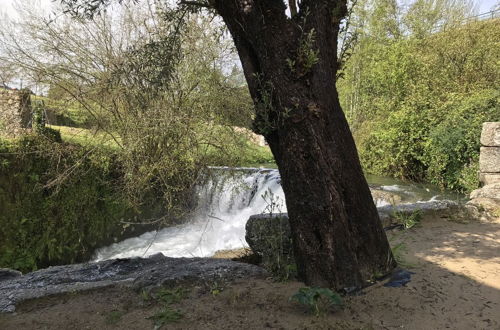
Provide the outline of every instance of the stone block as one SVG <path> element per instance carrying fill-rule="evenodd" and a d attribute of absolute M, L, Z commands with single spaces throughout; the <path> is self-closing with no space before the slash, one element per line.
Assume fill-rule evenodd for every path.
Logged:
<path fill-rule="evenodd" d="M 483 198 L 496 199 L 500 199 L 500 183 L 495 183 L 493 184 L 487 185 L 479 189 L 477 189 L 471 192 L 470 197 L 472 199 Z"/>
<path fill-rule="evenodd" d="M 2 132 L 9 136 L 16 136 L 24 133 L 24 132 L 29 126 L 31 115 L 30 92 L 27 90 L 13 90 L 2 88 L 0 88 L 0 119 L 3 123 L 2 128 Z"/>
<path fill-rule="evenodd" d="M 482 185 L 483 186 L 492 184 L 496 183 L 500 183 L 500 173 L 480 173 L 480 174 L 479 178 Z"/>
<path fill-rule="evenodd" d="M 481 137 L 481 145 L 484 146 L 493 146 L 500 147 L 500 122 L 484 122 L 483 125 Z"/>
<path fill-rule="evenodd" d="M 286 251 L 291 254 L 292 248 L 291 232 L 287 213 L 278 213 L 276 214 L 264 214 L 252 215 L 246 223 L 246 232 L 245 239 L 252 250 L 265 258 L 273 255 L 278 251 Z"/>
<path fill-rule="evenodd" d="M 480 152 L 480 173 L 500 173 L 500 147 L 481 147 Z"/>

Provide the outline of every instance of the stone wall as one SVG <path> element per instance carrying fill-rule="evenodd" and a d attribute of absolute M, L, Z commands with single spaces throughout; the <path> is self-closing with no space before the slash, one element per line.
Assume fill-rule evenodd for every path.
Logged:
<path fill-rule="evenodd" d="M 500 221 L 500 122 L 485 122 L 483 126 L 481 138 L 480 161 L 480 178 L 481 188 L 472 191 L 470 195 L 471 200 L 467 203 L 467 207 L 475 217 L 482 220 L 495 221 Z"/>
<path fill-rule="evenodd" d="M 0 87 L 0 133 L 10 136 L 16 136 L 20 135 L 29 127 L 31 116 L 31 111 L 30 90 L 19 90 Z"/>
<path fill-rule="evenodd" d="M 484 186 L 496 183 L 500 183 L 500 122 L 485 122 L 483 126 L 481 138 L 480 163 L 480 181 L 482 186 Z"/>

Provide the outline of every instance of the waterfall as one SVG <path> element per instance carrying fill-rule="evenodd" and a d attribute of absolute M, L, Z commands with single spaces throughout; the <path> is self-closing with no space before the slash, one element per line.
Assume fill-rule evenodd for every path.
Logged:
<path fill-rule="evenodd" d="M 238 168 L 234 169 L 222 168 L 212 168 L 212 173 L 206 183 L 197 190 L 198 207 L 193 213 L 190 221 L 184 224 L 165 228 L 158 231 L 148 232 L 140 236 L 127 239 L 96 251 L 95 261 L 117 258 L 147 256 L 160 252 L 167 256 L 174 257 L 203 257 L 213 255 L 216 251 L 242 248 L 247 246 L 245 239 L 245 225 L 250 215 L 265 212 L 286 212 L 284 194 L 280 184 L 280 176 L 278 170 L 270 169 Z"/>
<path fill-rule="evenodd" d="M 122 241 L 97 250 L 94 257 L 95 261 L 117 258 L 136 257 L 148 256 L 160 252 L 166 256 L 175 257 L 205 257 L 212 256 L 216 251 L 236 249 L 247 246 L 245 239 L 245 225 L 250 215 L 262 213 L 277 212 L 286 212 L 285 198 L 280 182 L 280 176 L 277 169 L 237 168 L 218 167 L 220 168 L 210 168 L 207 180 L 197 190 L 198 207 L 194 210 L 185 224 L 168 227 L 157 231 L 148 232 L 137 237 L 126 239 Z M 436 193 L 427 187 L 421 187 L 414 184 L 402 183 L 393 179 L 384 178 L 375 186 L 380 191 L 387 191 L 400 196 L 403 203 L 436 198 Z M 376 199 L 377 207 L 391 203 L 386 200 Z M 371 182 L 382 179 L 373 177 Z"/>

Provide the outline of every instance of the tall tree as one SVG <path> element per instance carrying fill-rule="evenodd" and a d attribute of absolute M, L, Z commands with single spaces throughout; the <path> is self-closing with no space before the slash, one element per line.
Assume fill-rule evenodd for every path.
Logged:
<path fill-rule="evenodd" d="M 342 21 L 347 11 L 346 0 L 312 0 L 292 1 L 293 15 L 287 15 L 287 8 L 283 0 L 226 0 L 190 1 L 180 1 L 181 8 L 209 8 L 221 16 L 233 37 L 255 107 L 254 131 L 266 137 L 280 170 L 291 225 L 296 262 L 300 278 L 310 285 L 327 286 L 337 289 L 362 286 L 376 274 L 386 274 L 396 265 L 359 162 L 356 147 L 340 104 L 335 84 L 339 63 L 337 59 L 337 39 Z M 74 8 L 95 11 L 105 0 L 63 1 Z"/>

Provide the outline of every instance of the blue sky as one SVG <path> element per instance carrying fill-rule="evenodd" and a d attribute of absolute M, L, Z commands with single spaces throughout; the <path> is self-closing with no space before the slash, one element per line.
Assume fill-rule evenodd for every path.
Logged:
<path fill-rule="evenodd" d="M 494 5 L 500 1 L 496 0 L 480 0 L 479 3 L 480 5 L 479 12 L 482 13 L 486 12 L 491 10 Z"/>
<path fill-rule="evenodd" d="M 498 4 L 500 0 L 476 0 L 476 1 L 479 5 L 479 13 L 483 13 L 489 11 L 497 2 Z M 0 0 L 0 12 L 6 12 L 7 14 L 12 13 L 12 4 L 15 0 Z M 39 2 L 41 5 L 45 7 L 50 6 L 51 0 L 35 0 L 35 2 Z M 33 2 L 33 0 L 16 0 L 18 1 L 22 3 L 23 2 L 28 1 Z"/>

